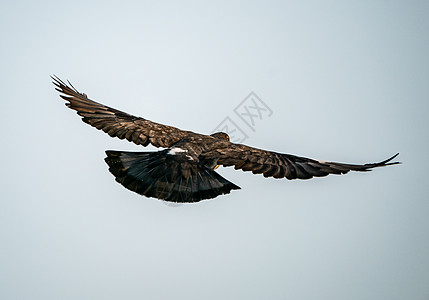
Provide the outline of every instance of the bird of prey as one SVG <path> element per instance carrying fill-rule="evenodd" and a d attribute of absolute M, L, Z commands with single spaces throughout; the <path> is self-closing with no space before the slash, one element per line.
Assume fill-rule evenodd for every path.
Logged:
<path fill-rule="evenodd" d="M 167 201 L 184 203 L 189 202 L 195 202 L 216 197 L 223 194 L 227 194 L 241 188 L 219 175 L 215 170 L 220 165 L 225 167 L 232 166 L 239 169 L 268 177 L 294 179 L 309 179 L 313 177 L 321 177 L 330 174 L 344 174 L 350 171 L 369 171 L 373 168 L 396 164 L 400 162 L 391 162 L 398 154 L 378 163 L 369 163 L 361 165 L 329 162 L 253 148 L 246 145 L 232 143 L 226 133 L 218 132 L 210 135 L 200 134 L 153 122 L 101 104 L 89 99 L 86 94 L 78 92 L 70 82 L 66 84 L 56 76 L 52 77 L 54 84 L 69 108 L 75 110 L 85 123 L 105 132 L 111 136 L 125 139 L 138 145 L 146 146 L 150 144 L 156 147 L 167 148 L 159 151 L 143 152 L 107 151 L 105 160 L 109 167 L 109 171 L 115 176 L 116 181 L 128 189 L 142 195 Z"/>

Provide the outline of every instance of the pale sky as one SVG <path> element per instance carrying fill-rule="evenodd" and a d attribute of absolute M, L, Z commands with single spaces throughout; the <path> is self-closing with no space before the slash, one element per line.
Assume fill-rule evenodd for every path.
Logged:
<path fill-rule="evenodd" d="M 429 5 L 427 1 L 98 1 L 16 1 L 3 4 L 0 13 L 1 44 L 0 93 L 1 127 L 3 131 L 0 212 L 0 299 L 418 299 L 429 299 L 429 208 L 427 170 L 429 94 Z M 247 135 L 246 145 L 323 160 L 350 163 L 378 162 L 398 152 L 401 165 L 377 169 L 368 173 L 354 173 L 302 181 L 277 180 L 220 167 L 218 173 L 243 188 L 228 195 L 190 205 L 173 206 L 132 193 L 115 182 L 104 161 L 104 150 L 153 151 L 111 137 L 83 123 L 74 111 L 67 109 L 50 82 L 54 73 L 96 101 L 154 121 L 208 134 L 228 117 Z M 252 91 L 272 112 L 250 128 L 233 112 Z"/>

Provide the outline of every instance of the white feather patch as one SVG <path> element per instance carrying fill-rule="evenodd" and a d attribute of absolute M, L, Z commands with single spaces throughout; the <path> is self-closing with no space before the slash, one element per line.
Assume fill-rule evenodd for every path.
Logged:
<path fill-rule="evenodd" d="M 177 155 L 177 153 L 181 153 L 185 152 L 185 153 L 189 151 L 186 149 L 179 148 L 177 147 L 173 147 L 175 148 L 171 148 L 167 153 L 167 154 L 172 155 Z M 186 154 L 185 156 L 189 159 L 187 160 L 193 160 L 193 157 L 189 155 Z"/>
<path fill-rule="evenodd" d="M 178 153 L 185 152 L 189 151 L 188 150 L 175 147 L 176 148 L 171 148 L 168 152 L 169 155 L 176 155 Z"/>

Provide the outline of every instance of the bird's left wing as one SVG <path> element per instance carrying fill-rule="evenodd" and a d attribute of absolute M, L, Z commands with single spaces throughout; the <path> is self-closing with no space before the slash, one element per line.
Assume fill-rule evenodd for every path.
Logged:
<path fill-rule="evenodd" d="M 263 174 L 264 177 L 268 177 L 294 179 L 309 179 L 313 177 L 321 177 L 330 174 L 344 174 L 350 171 L 369 171 L 373 168 L 396 164 L 400 162 L 391 162 L 398 154 L 395 155 L 381 162 L 375 163 L 370 163 L 361 165 L 357 164 L 349 164 L 323 161 L 292 155 L 263 150 L 240 144 L 225 142 L 225 146 L 211 150 L 204 154 L 204 157 L 208 159 L 218 159 L 217 164 L 225 166 L 234 166 L 235 169 L 241 169 L 244 171 L 250 171 L 255 174 Z"/>
<path fill-rule="evenodd" d="M 153 122 L 146 119 L 134 116 L 96 102 L 88 98 L 86 94 L 78 92 L 68 81 L 70 87 L 57 77 L 51 77 L 56 88 L 61 94 L 60 96 L 67 101 L 66 105 L 70 108 L 76 111 L 81 116 L 83 121 L 94 127 L 107 133 L 112 137 L 117 137 L 121 139 L 125 139 L 139 145 L 147 146 L 149 143 L 156 147 L 162 147 L 167 148 L 184 138 L 190 135 L 200 135 L 192 132 L 181 130 L 177 128 Z"/>

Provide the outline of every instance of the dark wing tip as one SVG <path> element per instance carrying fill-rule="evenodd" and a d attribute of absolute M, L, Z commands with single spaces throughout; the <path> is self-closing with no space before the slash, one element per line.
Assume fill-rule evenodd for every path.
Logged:
<path fill-rule="evenodd" d="M 347 165 L 350 166 L 350 170 L 356 171 L 360 171 L 364 172 L 366 171 L 370 171 L 374 168 L 387 166 L 399 164 L 403 163 L 401 162 L 390 162 L 394 159 L 400 154 L 398 153 L 396 153 L 396 154 L 389 158 L 383 161 L 375 163 L 369 163 L 362 165 Z"/>
<path fill-rule="evenodd" d="M 63 87 L 67 87 L 67 86 L 58 76 L 54 75 L 50 75 L 51 80 L 52 78 L 52 83 L 59 88 Z"/>
<path fill-rule="evenodd" d="M 57 76 L 55 75 L 51 75 L 52 83 L 56 86 L 55 90 L 63 94 L 64 95 L 60 95 L 64 100 L 69 101 L 70 101 L 70 97 L 76 97 L 82 100 L 89 100 L 86 94 L 85 93 L 81 93 L 67 80 L 68 85 Z"/>
<path fill-rule="evenodd" d="M 389 158 L 383 161 L 376 164 L 378 166 L 385 166 L 389 165 L 402 164 L 402 162 L 389 162 L 396 158 L 399 154 L 400 153 L 396 153 L 396 154 Z"/>

